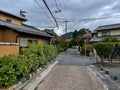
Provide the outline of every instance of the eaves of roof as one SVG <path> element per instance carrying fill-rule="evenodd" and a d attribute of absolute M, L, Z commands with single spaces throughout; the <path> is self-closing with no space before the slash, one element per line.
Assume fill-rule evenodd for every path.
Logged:
<path fill-rule="evenodd" d="M 100 26 L 94 30 L 96 31 L 109 30 L 116 29 L 120 29 L 120 23 L 116 24 L 114 24 L 108 25 Z"/>
<path fill-rule="evenodd" d="M 33 35 L 42 36 L 51 38 L 54 37 L 50 35 L 45 32 L 42 31 L 37 29 L 28 27 L 26 26 L 18 25 L 10 23 L 3 21 L 0 20 L 0 26 L 7 27 L 13 29 L 13 30 L 18 32 L 25 33 Z"/>
<path fill-rule="evenodd" d="M 89 41 L 92 42 L 97 42 L 101 41 L 104 37 L 95 37 L 97 38 L 93 38 Z M 118 39 L 119 41 L 120 39 L 120 35 L 115 35 L 111 36 L 114 37 Z"/>
<path fill-rule="evenodd" d="M 24 17 L 20 17 L 22 16 L 16 15 L 11 13 L 0 9 L 0 13 L 4 13 L 4 14 L 12 16 L 20 19 L 24 21 L 26 21 L 28 20 Z"/>

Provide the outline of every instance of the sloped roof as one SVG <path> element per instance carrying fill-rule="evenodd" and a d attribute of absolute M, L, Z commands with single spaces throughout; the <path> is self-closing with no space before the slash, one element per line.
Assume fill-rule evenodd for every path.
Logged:
<path fill-rule="evenodd" d="M 98 38 L 93 38 L 89 41 L 92 42 L 97 42 L 102 40 L 102 37 L 96 37 Z"/>
<path fill-rule="evenodd" d="M 105 30 L 116 29 L 120 29 L 120 23 L 116 24 L 114 24 L 108 25 L 100 26 L 94 30 L 97 30 L 95 31 Z"/>
<path fill-rule="evenodd" d="M 94 30 L 94 31 L 91 32 L 91 34 L 94 34 L 98 32 Z"/>
<path fill-rule="evenodd" d="M 95 37 L 97 38 L 93 38 L 89 41 L 92 42 L 97 42 L 101 41 L 104 37 Z M 111 36 L 118 39 L 119 41 L 120 39 L 120 35 L 113 35 L 115 36 Z"/>
<path fill-rule="evenodd" d="M 0 13 L 2 13 L 15 17 L 20 19 L 24 21 L 26 21 L 28 20 L 24 17 L 20 17 L 22 16 L 16 15 L 11 13 L 0 9 Z"/>
<path fill-rule="evenodd" d="M 13 30 L 18 32 L 25 33 L 33 35 L 41 36 L 48 37 L 54 37 L 50 35 L 45 32 L 42 31 L 34 28 L 21 25 L 18 25 L 7 22 L 3 21 L 0 20 L 0 26 L 8 27 L 9 28 L 13 29 Z"/>

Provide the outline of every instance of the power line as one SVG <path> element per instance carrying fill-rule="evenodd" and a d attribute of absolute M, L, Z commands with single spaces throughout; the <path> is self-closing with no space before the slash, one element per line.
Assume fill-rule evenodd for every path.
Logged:
<path fill-rule="evenodd" d="M 58 23 L 56 19 L 52 13 L 45 0 L 43 0 L 43 1 L 49 12 L 53 18 L 55 22 L 57 27 L 59 28 Z"/>
<path fill-rule="evenodd" d="M 59 7 L 56 0 L 54 0 L 56 6 L 59 10 Z"/>
<path fill-rule="evenodd" d="M 59 8 L 59 7 L 56 0 L 54 0 L 56 6 L 58 10 L 55 10 L 55 13 L 60 13 L 61 18 L 62 16 L 61 12 L 63 11 Z"/>
<path fill-rule="evenodd" d="M 43 12 L 53 25 L 54 24 L 56 23 L 53 23 L 53 22 L 47 14 L 40 5 L 37 1 L 38 0 L 34 0 L 37 5 L 38 5 L 40 9 L 42 9 Z"/>
<path fill-rule="evenodd" d="M 57 0 L 60 7 L 61 6 L 62 6 L 59 0 Z"/>
<path fill-rule="evenodd" d="M 70 18 L 72 19 L 67 19 L 68 22 L 80 22 L 87 21 L 100 20 L 111 19 L 116 18 L 120 18 L 120 15 L 116 15 L 118 16 L 112 16 L 106 17 L 94 18 L 88 18 L 78 19 Z M 59 20 L 57 21 L 62 21 L 62 22 L 66 20 L 66 18 L 55 18 Z"/>
<path fill-rule="evenodd" d="M 63 17 L 62 14 L 63 14 L 61 9 L 59 7 L 56 0 L 54 0 L 56 6 L 58 10 L 55 10 L 55 12 L 60 14 L 61 17 Z"/>
<path fill-rule="evenodd" d="M 65 10 L 67 10 L 65 3 L 66 3 L 65 0 L 60 0 L 64 2 L 62 2 L 63 8 L 64 10 L 62 11 L 65 12 Z M 63 13 L 64 17 L 66 17 L 64 13 Z"/>
<path fill-rule="evenodd" d="M 46 26 L 48 27 L 44 26 L 40 27 L 42 26 L 35 26 L 33 27 L 42 28 L 49 28 L 54 29 L 56 27 Z"/>
<path fill-rule="evenodd" d="M 84 20 L 84 22 L 88 21 L 99 20 L 111 19 L 116 18 L 120 18 L 120 15 L 117 15 L 115 16 L 104 17 L 98 18 L 90 18 L 78 19 L 70 18 L 72 19 L 60 18 L 55 18 L 58 19 L 60 21 L 65 22 L 65 31 L 67 34 L 67 23 L 70 22 L 83 22 Z"/>

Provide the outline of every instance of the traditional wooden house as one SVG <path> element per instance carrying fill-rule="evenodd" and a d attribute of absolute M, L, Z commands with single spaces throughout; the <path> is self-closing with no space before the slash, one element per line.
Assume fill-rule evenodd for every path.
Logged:
<path fill-rule="evenodd" d="M 20 48 L 23 47 L 27 47 L 28 43 L 41 44 L 50 44 L 52 36 L 47 33 L 31 26 L 29 26 L 22 23 L 28 20 L 24 18 L 26 17 L 24 17 L 12 14 L 8 12 L 1 10 L 0 11 L 0 57 L 5 55 L 12 54 L 19 54 Z"/>
<path fill-rule="evenodd" d="M 114 24 L 108 25 L 100 26 L 93 31 L 92 36 L 93 38 L 89 41 L 92 42 L 94 42 L 92 43 L 97 42 L 103 40 L 101 39 L 107 36 L 110 36 L 118 38 L 120 41 L 120 23 L 118 24 Z"/>

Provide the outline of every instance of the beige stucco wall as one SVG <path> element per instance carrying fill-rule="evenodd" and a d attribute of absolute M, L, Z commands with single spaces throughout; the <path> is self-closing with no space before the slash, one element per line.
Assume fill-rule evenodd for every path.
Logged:
<path fill-rule="evenodd" d="M 111 35 L 120 35 L 120 30 L 111 30 Z"/>
<path fill-rule="evenodd" d="M 0 13 L 0 19 L 6 21 L 6 19 L 8 19 L 12 20 L 11 24 L 12 23 L 20 25 L 22 24 L 22 21 L 20 19 L 7 15 Z"/>
<path fill-rule="evenodd" d="M 2 30 L 4 29 L 0 29 L 0 42 L 15 42 L 19 43 L 20 42 L 20 38 L 22 38 L 30 40 L 38 40 L 38 44 L 44 44 L 44 38 L 36 37 L 30 37 L 23 35 L 25 36 L 19 35 L 17 34 L 19 33 L 12 31 L 14 30 L 10 29 L 6 28 L 7 29 Z M 18 38 L 18 36 L 19 36 L 19 37 Z"/>
<path fill-rule="evenodd" d="M 12 54 L 10 55 L 16 54 L 14 55 L 19 54 L 19 45 L 10 45 L 0 44 L 0 57 L 4 56 L 5 55 L 9 55 Z"/>
<path fill-rule="evenodd" d="M 40 38 L 39 37 L 39 42 L 38 43 L 42 45 L 44 44 L 44 39 Z"/>
<path fill-rule="evenodd" d="M 98 32 L 97 35 L 98 36 L 102 36 L 102 32 Z"/>
<path fill-rule="evenodd" d="M 108 30 L 110 31 L 110 35 L 120 35 L 120 30 Z M 102 36 L 102 32 L 105 32 L 103 31 L 99 31 L 98 34 L 98 36 Z M 107 30 L 106 29 L 106 31 L 107 31 Z"/>
<path fill-rule="evenodd" d="M 1 32 L 0 33 L 2 34 L 1 38 L 1 42 L 16 42 L 16 38 L 18 34 L 18 33 L 15 32 L 10 29 L 6 29 L 4 30 L 0 30 Z"/>
<path fill-rule="evenodd" d="M 3 38 L 2 34 L 3 35 L 2 33 L 2 28 L 0 31 L 0 42 L 2 42 L 2 36 Z"/>

